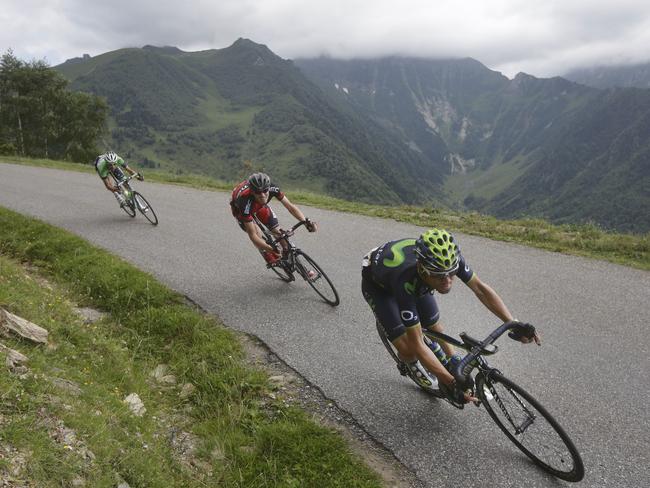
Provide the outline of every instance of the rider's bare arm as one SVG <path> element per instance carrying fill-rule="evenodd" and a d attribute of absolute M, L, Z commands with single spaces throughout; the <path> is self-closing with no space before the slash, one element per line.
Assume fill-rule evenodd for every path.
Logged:
<path fill-rule="evenodd" d="M 256 224 L 252 221 L 250 222 L 244 222 L 243 225 L 246 232 L 248 236 L 254 245 L 259 249 L 263 251 L 276 252 L 274 248 L 267 244 L 261 237 L 258 231 Z"/>
<path fill-rule="evenodd" d="M 510 312 L 498 294 L 488 285 L 480 280 L 475 274 L 472 279 L 467 284 L 483 304 L 498 317 L 504 322 L 515 320 Z M 537 331 L 532 338 L 523 337 L 518 340 L 525 344 L 534 342 L 538 345 L 541 345 L 541 337 Z"/>
<path fill-rule="evenodd" d="M 113 192 L 117 191 L 117 188 L 113 183 L 111 179 L 112 178 L 107 177 L 106 178 L 102 178 L 103 183 L 104 181 L 105 186 L 109 191 Z"/>
<path fill-rule="evenodd" d="M 306 220 L 305 216 L 299 208 L 291 202 L 286 195 L 285 195 L 281 202 L 285 207 L 297 220 L 302 222 Z M 311 232 L 315 232 L 318 228 L 316 222 L 310 221 L 308 225 L 308 230 Z"/>
<path fill-rule="evenodd" d="M 467 285 L 475 294 L 480 301 L 495 315 L 504 322 L 513 320 L 513 317 L 505 304 L 500 297 L 488 284 L 481 281 L 479 277 L 475 274 L 467 284 Z"/>
<path fill-rule="evenodd" d="M 284 206 L 296 219 L 300 221 L 304 221 L 305 217 L 301 210 L 289 200 L 287 196 L 285 195 L 281 202 Z"/>
<path fill-rule="evenodd" d="M 134 170 L 125 162 L 123 167 L 126 169 L 129 174 L 134 175 L 139 174 Z"/>

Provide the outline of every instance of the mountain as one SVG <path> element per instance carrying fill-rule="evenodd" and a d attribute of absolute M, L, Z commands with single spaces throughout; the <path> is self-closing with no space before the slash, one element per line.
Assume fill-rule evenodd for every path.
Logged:
<path fill-rule="evenodd" d="M 565 78 L 582 84 L 602 89 L 618 87 L 623 87 L 650 88 L 650 63 L 641 63 L 637 64 L 612 66 L 600 66 L 573 70 L 564 75 Z"/>
<path fill-rule="evenodd" d="M 380 124 L 332 98 L 303 75 L 292 62 L 278 57 L 266 47 L 246 39 L 240 39 L 228 48 L 195 52 L 184 52 L 174 47 L 153 47 L 122 49 L 93 57 L 86 56 L 68 61 L 54 68 L 70 79 L 72 89 L 105 96 L 110 107 L 110 135 L 105 144 L 137 163 L 164 167 L 172 170 L 197 172 L 229 180 L 241 179 L 254 169 L 264 169 L 280 184 L 326 193 L 339 197 L 377 203 L 419 203 L 436 201 L 443 177 L 434 164 L 420 152 L 404 145 L 398 136 L 387 130 Z"/>
<path fill-rule="evenodd" d="M 364 60 L 316 59 L 296 59 L 295 64 L 313 81 L 346 103 L 390 129 L 407 144 L 422 151 L 446 176 L 443 188 L 447 205 L 463 209 L 475 209 L 502 217 L 539 216 L 558 222 L 595 222 L 606 227 L 625 231 L 646 232 L 650 229 L 650 128 L 647 122 L 650 110 L 650 99 L 643 90 L 600 90 L 575 83 L 560 77 L 541 79 L 521 73 L 511 80 L 471 59 L 432 60 L 409 58 L 391 58 Z"/>
<path fill-rule="evenodd" d="M 228 48 L 189 53 L 173 47 L 148 46 L 73 59 L 55 68 L 71 80 L 74 89 L 106 96 L 111 109 L 109 146 L 138 163 L 180 171 L 198 172 L 229 180 L 241 178 L 254 169 L 265 169 L 283 186 L 304 188 L 344 198 L 375 203 L 418 203 L 477 210 L 502 217 L 543 217 L 559 223 L 591 222 L 622 231 L 645 232 L 650 231 L 650 101 L 647 90 L 630 88 L 598 89 L 560 78 L 539 79 L 521 72 L 512 80 L 470 58 L 438 60 L 396 57 L 359 60 L 314 59 L 284 60 L 262 45 L 241 38 Z"/>

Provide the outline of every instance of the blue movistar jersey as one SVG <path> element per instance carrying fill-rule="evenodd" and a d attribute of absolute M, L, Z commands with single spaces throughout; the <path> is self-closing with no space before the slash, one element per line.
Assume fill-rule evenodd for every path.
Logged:
<path fill-rule="evenodd" d="M 402 239 L 389 242 L 371 252 L 367 270 L 373 282 L 389 293 L 396 299 L 404 326 L 409 327 L 419 322 L 416 303 L 417 298 L 433 291 L 418 277 L 416 262 L 415 245 L 416 239 Z M 457 275 L 466 285 L 472 278 L 474 274 L 461 255 Z"/>

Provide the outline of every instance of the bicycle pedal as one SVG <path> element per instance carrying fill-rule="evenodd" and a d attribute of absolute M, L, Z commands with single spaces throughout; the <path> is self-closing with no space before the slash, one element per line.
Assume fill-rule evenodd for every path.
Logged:
<path fill-rule="evenodd" d="M 408 366 L 402 363 L 403 364 L 398 364 L 396 365 L 398 370 L 402 376 L 407 376 L 409 375 L 409 371 Z"/>

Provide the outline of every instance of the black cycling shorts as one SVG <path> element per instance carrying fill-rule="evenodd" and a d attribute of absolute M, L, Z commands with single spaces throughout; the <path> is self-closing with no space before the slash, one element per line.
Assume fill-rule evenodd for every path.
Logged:
<path fill-rule="evenodd" d="M 392 342 L 406 332 L 406 328 L 402 321 L 398 304 L 396 299 L 388 292 L 375 283 L 366 273 L 363 273 L 362 284 L 362 291 L 364 298 L 371 308 L 377 320 L 383 327 L 389 340 Z M 437 304 L 433 295 L 428 293 L 416 298 L 416 306 L 422 327 L 427 328 L 433 325 L 438 321 L 440 313 Z"/>

